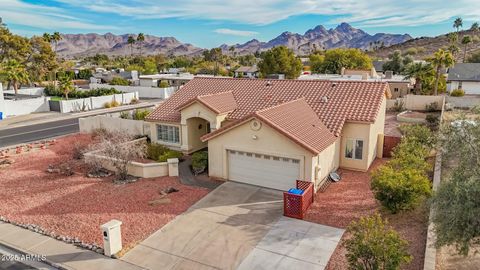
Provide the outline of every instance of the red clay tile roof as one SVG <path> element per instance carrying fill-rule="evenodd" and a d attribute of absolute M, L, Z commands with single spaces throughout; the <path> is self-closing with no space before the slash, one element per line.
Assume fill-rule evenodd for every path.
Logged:
<path fill-rule="evenodd" d="M 380 109 L 382 100 L 389 88 L 387 82 L 338 81 L 306 80 L 287 80 L 253 79 L 211 78 L 196 77 L 181 88 L 149 115 L 146 119 L 150 121 L 172 122 L 176 123 L 180 122 L 180 113 L 176 108 L 198 96 L 221 93 L 232 91 L 238 107 L 227 115 L 227 120 L 239 120 L 256 111 L 260 110 L 303 97 L 324 124 L 335 136 L 339 136 L 345 121 L 374 122 Z"/>
<path fill-rule="evenodd" d="M 180 111 L 195 102 L 199 102 L 216 113 L 219 114 L 233 111 L 238 107 L 233 94 L 232 91 L 225 92 L 216 94 L 202 95 L 196 97 L 181 105 L 176 109 Z"/>
<path fill-rule="evenodd" d="M 217 130 L 202 137 L 202 141 L 206 141 L 215 137 L 253 118 L 257 118 L 261 120 L 284 135 L 295 141 L 302 146 L 313 153 L 318 154 L 334 142 L 336 138 L 324 124 L 320 120 L 317 115 L 303 98 L 283 103 L 279 105 L 260 110 L 244 118 L 244 121 L 237 121 L 233 124 Z"/>

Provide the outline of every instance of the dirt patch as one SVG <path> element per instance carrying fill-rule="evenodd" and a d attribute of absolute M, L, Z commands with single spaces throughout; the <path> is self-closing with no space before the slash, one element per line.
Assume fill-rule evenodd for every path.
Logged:
<path fill-rule="evenodd" d="M 75 141 L 87 145 L 93 141 L 90 135 L 78 134 L 58 139 L 56 144 L 51 146 L 47 149 L 14 156 L 15 162 L 8 167 L 0 169 L 0 215 L 18 223 L 35 224 L 51 232 L 61 235 L 80 238 L 83 242 L 102 244 L 102 236 L 99 229 L 100 225 L 112 219 L 117 219 L 123 222 L 122 229 L 122 235 L 124 246 L 128 246 L 140 241 L 185 211 L 193 204 L 208 193 L 206 189 L 182 185 L 176 177 L 164 177 L 145 179 L 141 179 L 137 182 L 123 185 L 114 185 L 112 177 L 102 178 L 86 178 L 86 168 L 82 160 L 73 160 L 72 153 Z M 67 160 L 72 160 L 73 175 L 67 176 L 46 171 L 49 164 L 61 164 Z M 171 203 L 150 205 L 149 202 L 158 199 L 160 190 L 164 190 L 172 187 L 180 191 L 166 195 Z"/>
<path fill-rule="evenodd" d="M 409 251 L 413 258 L 412 262 L 401 269 L 412 270 L 423 269 L 424 255 L 426 241 L 427 225 L 427 213 L 425 207 L 420 207 L 413 211 L 391 215 L 382 210 L 378 202 L 376 201 L 370 188 L 371 171 L 386 163 L 388 159 L 376 159 L 368 172 L 359 172 L 340 169 L 339 172 L 342 178 L 340 182 L 331 184 L 327 190 L 323 193 L 318 192 L 315 196 L 315 201 L 307 212 L 305 219 L 308 221 L 340 228 L 346 228 L 349 223 L 363 216 L 370 215 L 378 211 L 383 217 L 388 219 L 389 223 L 393 227 L 399 232 L 401 236 L 409 242 Z M 334 270 L 347 269 L 348 264 L 345 257 L 346 251 L 343 245 L 339 244 L 331 257 L 326 269 Z M 340 243 L 349 235 L 344 234 Z"/>

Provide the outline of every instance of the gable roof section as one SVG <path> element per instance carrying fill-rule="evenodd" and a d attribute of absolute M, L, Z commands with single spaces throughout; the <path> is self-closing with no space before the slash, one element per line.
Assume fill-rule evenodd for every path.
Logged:
<path fill-rule="evenodd" d="M 254 118 L 257 118 L 287 137 L 291 139 L 313 153 L 318 154 L 334 142 L 336 138 L 324 124 L 320 120 L 317 115 L 303 98 L 283 103 L 282 104 L 258 111 L 251 114 L 243 119 L 225 127 L 203 136 L 201 141 L 206 141 L 224 133 Z"/>
<path fill-rule="evenodd" d="M 176 123 L 180 122 L 181 114 L 176 108 L 180 105 L 202 95 L 219 94 L 230 90 L 236 99 L 237 108 L 227 115 L 227 120 L 239 120 L 250 114 L 285 102 L 303 98 L 317 115 L 320 120 L 335 136 L 339 136 L 345 121 L 374 122 L 380 109 L 383 98 L 389 90 L 388 83 L 384 82 L 308 80 L 284 80 L 221 78 L 202 78 L 196 77 L 181 88 L 168 99 L 157 107 L 145 120 L 151 121 L 172 122 Z"/>
<path fill-rule="evenodd" d="M 235 69 L 235 72 L 247 72 L 251 73 L 258 72 L 258 68 L 255 66 L 243 66 L 239 67 L 236 71 Z"/>
<path fill-rule="evenodd" d="M 454 64 L 456 65 L 448 70 L 448 81 L 480 81 L 480 63 L 460 63 L 458 64 Z"/>
<path fill-rule="evenodd" d="M 215 113 L 219 114 L 233 111 L 237 108 L 237 104 L 234 96 L 231 90 L 223 93 L 205 95 L 201 95 L 193 98 L 179 106 L 177 109 L 179 111 L 189 106 L 195 102 L 198 102 L 204 105 Z"/>

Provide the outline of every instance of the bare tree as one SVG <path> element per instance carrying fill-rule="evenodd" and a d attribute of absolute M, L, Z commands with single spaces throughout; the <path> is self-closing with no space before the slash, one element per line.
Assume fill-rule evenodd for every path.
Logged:
<path fill-rule="evenodd" d="M 124 182 L 128 181 L 128 168 L 129 164 L 136 159 L 144 158 L 146 151 L 146 146 L 145 141 L 139 140 L 133 140 L 133 137 L 125 133 L 118 132 L 109 134 L 109 136 L 104 136 L 101 142 L 97 145 L 97 149 L 101 149 L 98 154 L 98 155 L 107 157 L 110 165 L 114 168 L 114 172 L 117 177 L 117 181 Z M 94 158 L 92 162 L 96 162 Z"/>

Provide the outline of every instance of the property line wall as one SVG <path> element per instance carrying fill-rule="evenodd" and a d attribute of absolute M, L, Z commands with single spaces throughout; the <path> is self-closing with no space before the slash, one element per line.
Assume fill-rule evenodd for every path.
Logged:
<path fill-rule="evenodd" d="M 129 93 L 133 93 L 137 91 L 139 98 L 157 98 L 166 99 L 170 97 L 177 89 L 177 87 L 173 87 L 161 88 L 155 87 L 133 86 L 111 85 L 94 83 L 89 84 L 90 89 L 103 88 L 114 88 L 122 92 Z"/>
<path fill-rule="evenodd" d="M 441 96 L 419 95 L 414 95 L 410 94 L 402 98 L 392 99 L 387 100 L 387 110 L 391 109 L 395 106 L 395 102 L 403 102 L 405 109 L 409 110 L 422 111 L 426 111 L 426 106 L 432 103 L 436 103 L 439 110 L 442 108 L 445 101 L 445 96 Z"/>
<path fill-rule="evenodd" d="M 85 118 L 80 118 L 79 121 L 80 132 L 86 133 L 90 133 L 95 130 L 101 128 L 105 129 L 110 132 L 125 132 L 133 136 L 138 135 L 146 135 L 150 136 L 149 124 L 141 120 L 136 120 L 117 118 L 103 115 L 99 115 Z"/>
<path fill-rule="evenodd" d="M 18 92 L 18 94 L 28 95 L 32 95 L 41 96 L 44 94 L 44 87 L 37 87 L 33 88 L 22 88 L 17 90 Z M 15 91 L 13 90 L 4 90 L 4 93 L 15 94 Z"/>
<path fill-rule="evenodd" d="M 135 92 L 131 93 L 125 93 L 106 96 L 94 97 L 86 98 L 82 99 L 66 100 L 59 100 L 60 106 L 60 112 L 65 113 L 71 112 L 86 111 L 90 110 L 103 108 L 105 107 L 105 103 L 115 101 L 119 102 L 121 104 L 129 104 L 134 99 L 138 99 L 138 93 Z"/>
<path fill-rule="evenodd" d="M 3 111 L 4 117 L 13 116 L 24 115 L 36 112 L 45 112 L 50 111 L 49 101 L 50 97 L 37 97 L 35 98 L 24 99 L 14 100 L 3 100 L 3 110 L 1 105 L 0 107 L 0 111 Z M 3 99 L 3 94 L 2 97 Z M 0 102 L 1 104 L 1 99 Z"/>

